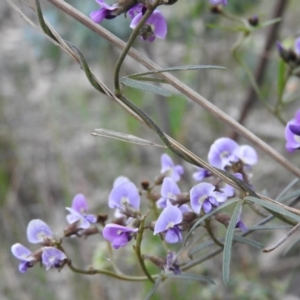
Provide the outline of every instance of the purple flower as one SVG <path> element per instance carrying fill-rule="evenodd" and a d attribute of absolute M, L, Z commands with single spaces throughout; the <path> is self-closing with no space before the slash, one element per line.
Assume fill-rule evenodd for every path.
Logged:
<path fill-rule="evenodd" d="M 51 268 L 56 268 L 60 269 L 65 263 L 67 259 L 65 253 L 58 249 L 54 247 L 43 247 L 42 260 L 43 264 L 46 266 L 46 270 L 48 270 Z"/>
<path fill-rule="evenodd" d="M 207 170 L 203 168 L 199 167 L 195 167 L 197 168 L 197 171 L 193 173 L 193 178 L 197 181 L 202 181 L 203 179 L 211 176 L 211 173 Z"/>
<path fill-rule="evenodd" d="M 251 146 L 245 145 L 239 146 L 236 142 L 229 138 L 218 138 L 211 146 L 208 155 L 208 160 L 211 165 L 217 168 L 223 169 L 227 166 L 231 166 L 233 162 L 234 163 L 240 160 L 246 165 L 253 165 L 257 163 L 257 154 L 255 150 Z"/>
<path fill-rule="evenodd" d="M 173 178 L 176 182 L 180 180 L 181 176 L 184 172 L 184 170 L 182 166 L 181 165 L 177 165 L 175 166 L 171 158 L 167 154 L 163 154 L 161 157 L 161 173 L 167 175 L 165 176 Z"/>
<path fill-rule="evenodd" d="M 116 178 L 113 183 L 113 187 L 119 186 L 118 185 L 123 183 L 126 182 L 130 182 L 130 181 L 127 177 L 123 176 L 120 176 Z"/>
<path fill-rule="evenodd" d="M 104 0 L 96 0 L 96 1 L 99 5 L 100 3 L 101 9 L 94 11 L 90 13 L 90 17 L 93 21 L 97 23 L 101 23 L 105 18 L 108 19 L 112 19 L 116 17 L 117 15 L 116 13 L 119 7 L 119 4 L 117 3 L 114 4 L 110 6 L 111 5 L 106 4 Z"/>
<path fill-rule="evenodd" d="M 211 165 L 218 168 L 223 169 L 226 167 L 224 166 L 230 166 L 233 162 L 237 162 L 239 158 L 235 155 L 235 151 L 237 151 L 239 147 L 239 146 L 236 142 L 229 138 L 218 138 L 211 146 L 208 155 L 208 160 Z"/>
<path fill-rule="evenodd" d="M 148 19 L 144 25 L 141 34 L 142 38 L 151 42 L 155 40 L 156 36 L 157 37 L 161 39 L 165 39 L 167 32 L 167 24 L 165 19 L 163 15 L 159 10 L 155 10 L 152 14 Z M 136 28 L 143 16 L 143 12 L 139 12 L 133 19 L 130 25 L 132 29 Z"/>
<path fill-rule="evenodd" d="M 178 207 L 174 206 L 167 206 L 162 212 L 157 220 L 155 224 L 154 231 L 154 235 L 158 234 L 159 233 L 164 233 L 165 235 L 165 241 L 169 243 L 177 243 L 182 241 L 182 235 L 178 224 L 180 224 L 181 223 L 183 218 L 181 210 Z"/>
<path fill-rule="evenodd" d="M 156 203 L 157 207 L 161 208 L 165 208 L 167 205 L 167 201 L 169 201 L 171 205 L 172 201 L 172 200 L 176 200 L 176 195 L 181 193 L 179 188 L 173 178 L 169 177 L 165 177 L 162 184 L 161 189 L 161 194 L 162 198 L 159 199 Z"/>
<path fill-rule="evenodd" d="M 39 219 L 35 219 L 30 221 L 27 227 L 27 237 L 29 242 L 34 244 L 39 243 L 47 243 L 48 241 L 53 239 L 53 234 L 51 230 L 47 224 L 43 221 Z"/>
<path fill-rule="evenodd" d="M 299 57 L 300 55 L 300 37 L 296 39 L 294 43 L 294 48 L 295 52 Z"/>
<path fill-rule="evenodd" d="M 109 199 L 108 206 L 115 209 L 117 208 L 121 210 L 121 211 L 125 211 L 128 204 L 137 210 L 139 210 L 140 202 L 140 196 L 138 191 L 135 185 L 131 182 L 127 181 L 120 184 L 114 187 L 111 192 L 109 196 Z"/>
<path fill-rule="evenodd" d="M 66 218 L 69 224 L 72 224 L 77 222 L 77 228 L 86 229 L 90 226 L 91 223 L 96 223 L 97 219 L 96 216 L 92 215 L 93 214 L 88 214 L 88 208 L 86 199 L 84 195 L 82 194 L 77 194 L 73 199 L 71 208 L 67 207 L 65 208 L 71 213 L 66 216 Z"/>
<path fill-rule="evenodd" d="M 107 240 L 111 242 L 112 242 L 112 246 L 116 249 L 123 247 L 130 241 L 134 233 L 138 232 L 138 228 L 132 228 L 123 226 L 116 224 L 108 224 L 104 227 L 103 232 L 103 237 Z"/>
<path fill-rule="evenodd" d="M 220 4 L 227 5 L 227 0 L 209 0 L 209 2 L 213 5 L 219 5 Z"/>
<path fill-rule="evenodd" d="M 296 151 L 295 150 L 300 148 L 300 109 L 296 112 L 295 117 L 295 118 L 288 122 L 285 129 L 286 147 L 287 151 L 292 152 Z"/>
<path fill-rule="evenodd" d="M 248 232 L 248 229 L 244 223 L 240 220 L 238 220 L 238 222 L 236 224 L 236 228 L 239 228 L 243 233 Z"/>
<path fill-rule="evenodd" d="M 254 165 L 256 164 L 258 159 L 257 154 L 254 148 L 248 145 L 241 145 L 243 146 L 239 146 L 239 148 L 235 151 L 235 155 L 246 165 Z"/>
<path fill-rule="evenodd" d="M 21 244 L 19 243 L 15 243 L 17 244 L 12 245 L 11 250 L 12 254 L 18 259 L 21 261 L 19 265 L 19 270 L 21 273 L 25 273 L 26 272 L 28 268 L 33 267 L 36 262 L 37 262 L 37 258 L 33 256 L 32 252 L 27 248 Z"/>
<path fill-rule="evenodd" d="M 144 14 L 147 9 L 144 5 L 139 3 L 140 4 L 138 4 L 134 6 L 130 9 L 128 10 L 128 14 L 131 19 L 133 19 L 136 15 L 140 13 Z"/>
<path fill-rule="evenodd" d="M 171 271 L 176 275 L 181 273 L 180 268 L 178 264 L 178 257 L 175 252 L 168 250 L 168 253 L 166 259 L 166 264 L 164 265 L 164 269 L 167 273 L 167 271 Z"/>
<path fill-rule="evenodd" d="M 219 205 L 219 203 L 223 203 L 227 199 L 227 195 L 224 193 L 215 191 L 215 186 L 211 185 L 213 184 L 202 182 L 204 183 L 200 183 L 193 187 L 190 191 L 190 196 L 191 206 L 194 212 L 198 214 L 200 214 L 202 208 L 205 213 L 209 213 L 213 208 Z"/>

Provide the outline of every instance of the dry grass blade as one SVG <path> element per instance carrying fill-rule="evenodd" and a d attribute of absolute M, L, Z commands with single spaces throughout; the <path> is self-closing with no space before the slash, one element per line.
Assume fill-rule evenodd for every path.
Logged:
<path fill-rule="evenodd" d="M 119 140 L 126 142 L 144 146 L 152 146 L 162 148 L 167 148 L 166 146 L 158 144 L 153 143 L 153 142 L 143 139 L 133 135 L 109 130 L 105 129 L 93 129 L 97 132 L 93 132 L 92 135 L 95 136 L 106 137 Z"/>

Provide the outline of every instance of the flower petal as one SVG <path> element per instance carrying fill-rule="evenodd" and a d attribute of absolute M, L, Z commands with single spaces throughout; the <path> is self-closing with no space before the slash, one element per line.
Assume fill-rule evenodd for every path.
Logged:
<path fill-rule="evenodd" d="M 53 234 L 51 230 L 47 224 L 43 221 L 39 219 L 34 219 L 29 222 L 27 229 L 27 237 L 29 242 L 34 243 L 42 243 L 47 238 L 52 238 L 53 236 Z"/>
<path fill-rule="evenodd" d="M 181 223 L 182 221 L 182 213 L 181 211 L 178 207 L 174 206 L 167 206 L 162 212 L 157 220 L 155 224 L 154 231 L 154 235 L 158 233 L 162 232 L 168 229 L 170 225 L 171 224 L 175 225 Z"/>

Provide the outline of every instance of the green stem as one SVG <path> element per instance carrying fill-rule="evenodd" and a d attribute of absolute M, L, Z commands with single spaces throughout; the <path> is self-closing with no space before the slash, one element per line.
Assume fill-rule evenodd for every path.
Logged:
<path fill-rule="evenodd" d="M 114 73 L 114 78 L 115 94 L 116 96 L 120 96 L 122 94 L 121 91 L 119 76 L 120 70 L 125 58 L 127 55 L 132 45 L 136 38 L 139 34 L 140 30 L 153 12 L 157 7 L 158 5 L 158 1 L 157 1 L 149 8 L 148 8 L 137 26 L 132 32 L 127 42 L 127 43 L 122 52 L 116 63 Z"/>
<path fill-rule="evenodd" d="M 154 283 L 154 280 L 148 271 L 145 265 L 144 260 L 141 253 L 141 246 L 143 234 L 144 228 L 144 226 L 145 216 L 141 221 L 140 223 L 139 230 L 137 235 L 136 244 L 134 248 L 135 251 L 139 262 L 143 271 L 148 279 L 153 283 Z"/>
<path fill-rule="evenodd" d="M 210 225 L 210 220 L 206 219 L 205 222 L 205 228 L 206 228 L 208 233 L 214 242 L 223 249 L 224 247 L 224 245 L 216 238 L 212 229 Z"/>

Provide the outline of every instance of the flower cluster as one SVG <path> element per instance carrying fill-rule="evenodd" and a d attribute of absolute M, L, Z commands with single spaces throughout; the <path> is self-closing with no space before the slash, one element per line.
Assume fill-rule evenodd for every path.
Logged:
<path fill-rule="evenodd" d="M 29 242 L 42 245 L 36 251 L 32 252 L 24 246 L 18 243 L 14 244 L 11 250 L 14 256 L 20 260 L 19 270 L 23 273 L 29 268 L 40 262 L 45 265 L 47 270 L 51 268 L 61 269 L 67 262 L 70 267 L 72 263 L 67 257 L 61 244 L 63 239 L 71 236 L 75 237 L 88 236 L 94 234 L 101 236 L 112 244 L 113 249 L 124 247 L 135 237 L 137 244 L 144 231 L 149 229 L 156 235 L 170 244 L 180 243 L 183 239 L 184 232 L 190 230 L 197 220 L 205 214 L 209 213 L 226 201 L 229 197 L 233 197 L 235 192 L 233 188 L 217 179 L 210 173 L 203 169 L 199 168 L 194 177 L 198 182 L 187 192 L 182 192 L 178 184 L 184 172 L 183 166 L 175 164 L 169 155 L 163 154 L 161 158 L 161 170 L 156 180 L 151 184 L 147 181 L 142 181 L 142 190 L 138 189 L 135 184 L 126 177 L 122 176 L 116 178 L 108 197 L 108 207 L 114 210 L 114 218 L 107 223 L 107 215 L 101 214 L 96 216 L 90 213 L 85 196 L 78 193 L 73 199 L 71 207 L 66 208 L 68 212 L 66 219 L 68 223 L 62 236 L 54 239 L 54 234 L 46 223 L 38 219 L 30 221 L 27 228 L 27 237 Z M 209 154 L 210 162 L 219 168 L 232 168 L 238 163 L 246 166 L 254 164 L 257 158 L 255 150 L 249 146 L 240 146 L 230 139 L 220 138 L 212 145 Z M 144 259 L 149 259 L 166 272 L 180 273 L 177 254 L 169 251 L 165 258 L 143 254 Z M 143 214 L 141 206 L 141 196 L 145 196 L 151 202 L 150 206 L 157 218 L 146 223 L 149 212 Z M 227 227 L 229 223 L 231 216 L 218 212 L 214 219 Z M 247 229 L 239 218 L 236 227 L 243 231 Z M 98 223 L 103 226 L 102 232 L 97 228 Z M 156 190 L 160 185 L 160 193 Z M 205 179 L 210 182 L 201 181 Z"/>
<path fill-rule="evenodd" d="M 53 268 L 61 269 L 67 261 L 67 257 L 65 253 L 58 248 L 61 242 L 61 239 L 55 239 L 54 234 L 48 225 L 43 221 L 39 219 L 35 219 L 30 221 L 27 227 L 27 238 L 30 243 L 35 244 L 39 244 L 43 246 L 33 252 L 18 242 L 12 246 L 11 249 L 12 254 L 21 261 L 19 265 L 19 271 L 24 274 L 27 270 L 27 269 L 34 266 L 37 262 L 41 262 L 46 266 L 46 270 Z M 64 232 L 64 236 L 77 235 L 81 232 L 87 230 L 92 223 L 96 223 L 97 219 L 95 215 L 88 214 L 88 206 L 85 197 L 81 194 L 77 194 L 73 199 L 71 208 L 65 208 L 71 213 L 66 217 L 69 225 Z"/>
<path fill-rule="evenodd" d="M 123 13 L 127 13 L 132 20 L 130 24 L 130 28 L 135 29 L 141 20 L 143 16 L 147 10 L 146 6 L 142 4 L 133 2 L 133 4 L 130 3 L 125 5 L 124 3 L 125 1 L 122 2 L 120 1 L 111 5 L 106 4 L 104 0 L 95 0 L 101 7 L 100 9 L 95 11 L 91 12 L 90 17 L 93 21 L 97 23 L 101 23 L 105 19 L 112 19 Z M 167 26 L 166 19 L 160 11 L 156 9 L 147 20 L 140 30 L 139 34 L 143 40 L 154 41 L 156 37 L 161 39 L 165 39 L 167 32 Z"/>
<path fill-rule="evenodd" d="M 38 262 L 42 262 L 46 266 L 46 270 L 49 270 L 51 268 L 56 268 L 60 269 L 63 267 L 67 260 L 65 253 L 55 247 L 56 242 L 53 236 L 53 233 L 49 227 L 46 223 L 39 219 L 34 219 L 29 222 L 27 229 L 27 237 L 29 242 L 35 244 L 41 243 L 42 247 L 37 250 L 32 252 L 26 247 L 19 243 L 14 244 L 11 248 L 12 254 L 21 261 L 19 265 L 19 271 L 24 274 L 27 270 L 27 269 L 34 266 Z"/>

